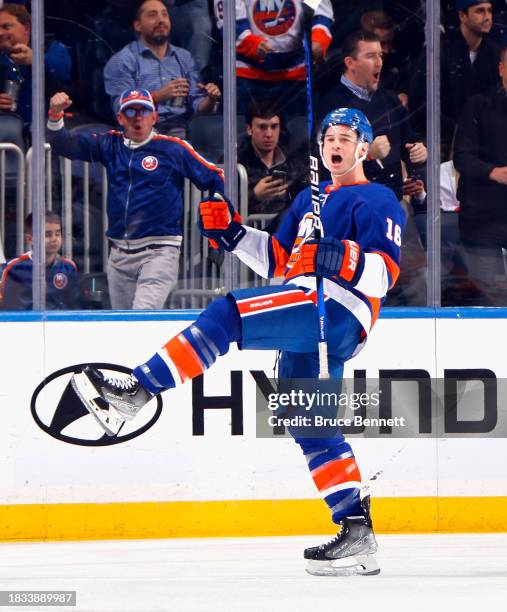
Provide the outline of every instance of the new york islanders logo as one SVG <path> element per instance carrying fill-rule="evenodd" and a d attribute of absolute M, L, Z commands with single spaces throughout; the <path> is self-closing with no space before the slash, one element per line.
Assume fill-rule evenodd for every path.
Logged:
<path fill-rule="evenodd" d="M 142 167 L 147 171 L 154 171 L 158 166 L 158 159 L 154 156 L 146 156 L 142 161 Z"/>
<path fill-rule="evenodd" d="M 260 31 L 269 36 L 281 36 L 287 33 L 293 27 L 296 17 L 296 6 L 294 0 L 258 0 L 252 8 L 252 18 L 255 24 Z"/>
<path fill-rule="evenodd" d="M 68 278 L 66 274 L 62 273 L 56 273 L 53 279 L 53 284 L 55 288 L 61 290 L 65 288 L 68 284 Z"/>

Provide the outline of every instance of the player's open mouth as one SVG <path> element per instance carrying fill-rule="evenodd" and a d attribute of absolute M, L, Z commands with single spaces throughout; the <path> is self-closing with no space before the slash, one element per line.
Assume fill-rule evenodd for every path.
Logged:
<path fill-rule="evenodd" d="M 332 156 L 332 163 L 335 164 L 340 164 L 343 160 L 342 156 L 337 154 L 333 155 Z"/>

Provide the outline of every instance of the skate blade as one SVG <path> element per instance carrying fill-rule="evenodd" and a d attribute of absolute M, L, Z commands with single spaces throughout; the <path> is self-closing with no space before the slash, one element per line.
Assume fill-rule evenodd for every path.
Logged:
<path fill-rule="evenodd" d="M 108 401 L 114 408 L 118 412 L 119 416 L 125 420 L 131 421 L 135 418 L 139 411 L 140 411 L 141 407 L 137 407 L 133 408 L 132 406 L 125 402 L 120 401 L 116 399 L 109 399 Z"/>
<path fill-rule="evenodd" d="M 90 382 L 86 374 L 82 373 L 73 375 L 71 381 L 71 385 L 79 398 L 87 409 L 95 418 L 101 427 L 108 436 L 115 436 L 118 434 L 125 422 L 125 420 L 111 405 L 107 410 L 102 408 L 97 404 L 96 399 L 98 397 L 96 389 Z"/>
<path fill-rule="evenodd" d="M 341 559 L 325 561 L 319 561 L 309 560 L 306 568 L 306 572 L 312 575 L 319 576 L 348 576 L 361 575 L 365 576 L 372 575 L 378 575 L 381 569 L 372 554 L 367 555 L 360 555 L 352 556 Z"/>

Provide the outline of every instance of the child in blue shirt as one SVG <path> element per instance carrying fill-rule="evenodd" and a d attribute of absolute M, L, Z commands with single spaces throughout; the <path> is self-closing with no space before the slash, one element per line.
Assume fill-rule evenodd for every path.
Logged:
<path fill-rule="evenodd" d="M 73 261 L 64 257 L 59 254 L 62 244 L 61 218 L 55 213 L 48 211 L 45 216 L 46 289 L 46 309 L 63 310 L 77 309 L 79 305 L 79 295 L 77 279 L 77 267 Z M 33 309 L 32 288 L 32 273 L 33 267 L 32 250 L 8 262 L 3 272 L 0 287 L 0 307 L 4 310 L 29 310 Z M 30 213 L 25 222 L 27 244 L 31 247 L 33 243 L 32 226 L 32 216 Z"/>

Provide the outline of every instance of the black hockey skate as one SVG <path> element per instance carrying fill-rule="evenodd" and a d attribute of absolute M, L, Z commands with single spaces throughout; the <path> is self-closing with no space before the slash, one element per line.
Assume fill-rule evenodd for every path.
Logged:
<path fill-rule="evenodd" d="M 377 544 L 373 530 L 369 508 L 370 502 L 368 495 L 361 502 L 365 516 L 347 517 L 340 522 L 341 529 L 335 538 L 329 542 L 316 547 L 307 548 L 304 552 L 304 558 L 308 560 L 306 571 L 312 575 L 325 576 L 375 575 L 380 573 L 380 568 L 373 555 L 377 550 Z"/>
<path fill-rule="evenodd" d="M 87 365 L 82 372 L 73 376 L 71 383 L 79 398 L 109 436 L 117 435 L 127 419 L 133 419 L 142 407 L 154 396 L 142 386 L 133 375 L 123 379 L 113 378 L 106 378 L 99 370 Z"/>

